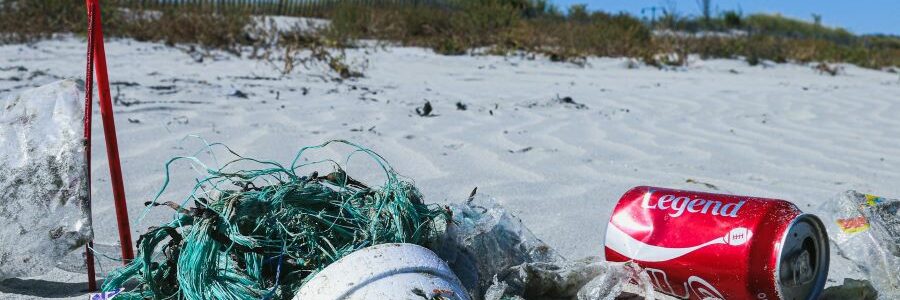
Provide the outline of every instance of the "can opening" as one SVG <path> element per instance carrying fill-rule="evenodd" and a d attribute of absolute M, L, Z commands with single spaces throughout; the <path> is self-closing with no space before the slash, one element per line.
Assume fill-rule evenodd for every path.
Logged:
<path fill-rule="evenodd" d="M 811 215 L 801 215 L 791 225 L 783 240 L 777 274 L 777 278 L 782 299 L 789 300 L 799 300 L 816 299 L 824 285 L 828 267 L 828 249 L 827 238 L 824 227 L 818 219 Z"/>

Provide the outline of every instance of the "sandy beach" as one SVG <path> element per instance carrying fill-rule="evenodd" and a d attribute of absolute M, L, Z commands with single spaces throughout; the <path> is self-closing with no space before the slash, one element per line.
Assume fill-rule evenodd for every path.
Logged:
<path fill-rule="evenodd" d="M 289 162 L 299 148 L 333 139 L 347 139 L 375 150 L 387 159 L 398 172 L 413 179 L 430 203 L 462 202 L 473 188 L 490 195 L 520 217 L 537 235 L 570 259 L 603 254 L 603 237 L 610 213 L 619 196 L 634 185 L 649 185 L 792 200 L 808 213 L 819 213 L 821 205 L 847 189 L 897 198 L 900 190 L 900 75 L 843 64 L 837 77 L 819 73 L 812 65 L 763 63 L 754 67 L 741 60 L 690 60 L 688 66 L 662 70 L 624 58 L 589 58 L 585 66 L 552 62 L 543 57 L 442 56 L 425 49 L 388 46 L 347 49 L 348 60 L 366 75 L 359 79 L 335 81 L 325 66 L 313 65 L 283 76 L 272 63 L 216 52 L 202 57 L 179 48 L 130 40 L 108 40 L 107 50 L 124 178 L 134 238 L 171 217 L 171 211 L 158 207 L 138 222 L 146 201 L 151 200 L 162 184 L 165 161 L 177 155 L 190 155 L 204 148 L 197 135 L 211 142 L 220 142 L 247 156 Z M 85 43 L 81 38 L 63 37 L 27 45 L 0 45 L 0 99 L 6 99 L 29 88 L 65 78 L 83 78 Z M 46 275 L 0 282 L 0 299 L 85 299 L 86 276 L 58 269 Z M 98 244 L 118 243 L 104 143 L 95 141 L 93 153 L 93 217 Z M 165 197 L 186 197 L 195 173 L 185 164 L 176 164 L 174 182 Z M 838 256 L 832 256 L 828 286 L 842 283 L 844 278 L 859 278 L 859 269 Z M 420 117 L 415 111 L 429 101 L 433 116 Z M 92 129 L 97 140 L 103 136 L 100 121 Z M 102 260 L 105 271 L 117 263 Z M 359 165 L 356 174 L 373 166 Z"/>

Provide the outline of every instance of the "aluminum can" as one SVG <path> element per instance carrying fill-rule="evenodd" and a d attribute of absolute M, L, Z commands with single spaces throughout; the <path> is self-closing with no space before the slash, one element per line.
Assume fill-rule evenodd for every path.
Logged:
<path fill-rule="evenodd" d="M 634 262 L 646 273 L 655 289 L 662 293 L 684 299 L 775 299 L 798 300 L 817 299 L 825 284 L 829 265 L 829 246 L 826 230 L 819 218 L 802 212 L 792 203 L 782 200 L 689 191 L 643 186 L 628 190 L 616 205 L 607 228 L 604 242 L 606 259 L 613 262 Z"/>

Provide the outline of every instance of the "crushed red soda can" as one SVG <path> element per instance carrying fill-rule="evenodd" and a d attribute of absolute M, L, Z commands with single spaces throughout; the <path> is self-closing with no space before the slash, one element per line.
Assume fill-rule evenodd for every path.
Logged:
<path fill-rule="evenodd" d="M 614 210 L 607 228 L 605 240 L 605 253 L 607 261 L 618 262 L 634 261 L 642 268 L 657 291 L 684 299 L 774 299 L 797 300 L 817 299 L 826 281 L 829 263 L 829 248 L 826 230 L 819 218 L 802 212 L 792 203 L 782 200 L 707 193 L 642 186 L 631 189 L 622 196 Z"/>

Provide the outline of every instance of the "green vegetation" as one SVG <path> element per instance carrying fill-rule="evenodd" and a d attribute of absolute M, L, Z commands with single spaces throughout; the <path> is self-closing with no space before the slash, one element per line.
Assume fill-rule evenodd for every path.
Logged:
<path fill-rule="evenodd" d="M 394 4 L 390 1 L 374 5 L 367 1 L 323 1 L 322 8 L 314 10 L 314 15 L 331 19 L 332 27 L 316 32 L 284 32 L 276 34 L 251 35 L 247 31 L 253 21 L 249 7 L 219 8 L 193 5 L 159 7 L 152 10 L 131 5 L 134 1 L 114 0 L 105 2 L 104 20 L 107 35 L 170 43 L 187 43 L 236 52 L 243 46 L 261 47 L 274 45 L 260 37 L 290 36 L 278 40 L 277 45 L 297 49 L 348 47 L 357 39 L 375 39 L 434 49 L 438 53 L 452 55 L 466 54 L 475 49 L 492 54 L 527 53 L 543 54 L 555 61 L 581 62 L 587 56 L 636 57 L 651 65 L 682 65 L 687 54 L 698 54 L 706 58 L 745 58 L 752 64 L 765 60 L 780 62 L 845 62 L 871 68 L 900 66 L 900 36 L 857 36 L 843 29 L 823 26 L 819 21 L 807 22 L 776 15 L 745 15 L 735 11 L 726 11 L 714 16 L 711 11 L 700 17 L 682 17 L 668 11 L 659 20 L 642 20 L 630 15 L 588 11 L 584 5 L 571 6 L 565 13 L 543 0 L 466 0 L 424 1 L 420 4 Z M 59 0 L 35 1 L 10 0 L 0 2 L 0 42 L 26 42 L 48 37 L 57 32 L 83 33 L 86 22 L 81 1 Z"/>
<path fill-rule="evenodd" d="M 348 39 L 367 38 L 396 41 L 406 45 L 429 47 L 442 54 L 462 54 L 471 49 L 488 47 L 495 55 L 519 51 L 545 54 L 553 60 L 580 62 L 586 56 L 638 57 L 653 65 L 684 65 L 686 54 L 698 54 L 706 58 L 727 58 L 744 57 L 753 64 L 762 60 L 808 62 L 847 62 L 870 68 L 900 66 L 900 38 L 889 36 L 857 36 L 845 30 L 773 15 L 757 15 L 743 16 L 740 12 L 726 11 L 715 17 L 684 18 L 668 13 L 658 22 L 644 22 L 630 15 L 590 12 L 582 5 L 572 6 L 566 14 L 542 2 L 491 0 L 456 0 L 450 8 L 429 6 L 384 6 L 375 8 L 351 4 L 340 5 L 327 16 L 333 21 L 335 32 Z"/>
<path fill-rule="evenodd" d="M 161 41 L 168 44 L 183 43 L 197 44 L 219 49 L 234 50 L 241 45 L 246 45 L 254 42 L 245 34 L 245 28 L 253 20 L 247 11 L 238 9 L 213 11 L 209 8 L 193 7 L 170 7 L 159 10 L 123 10 L 119 3 L 128 1 L 109 0 L 103 1 L 102 14 L 105 35 L 111 37 L 127 37 L 142 41 Z M 85 35 L 87 28 L 86 10 L 83 1 L 59 0 L 36 1 L 22 0 L 0 1 L 0 42 L 13 43 L 29 42 L 50 37 L 54 34 L 68 32 Z"/>

